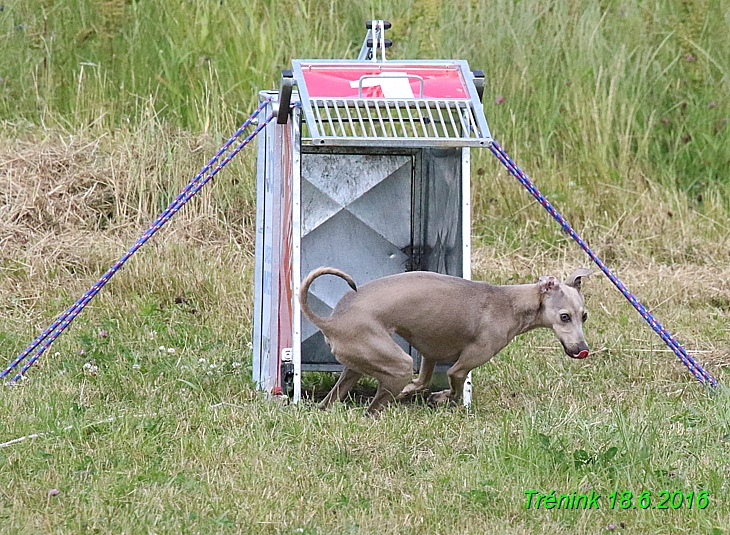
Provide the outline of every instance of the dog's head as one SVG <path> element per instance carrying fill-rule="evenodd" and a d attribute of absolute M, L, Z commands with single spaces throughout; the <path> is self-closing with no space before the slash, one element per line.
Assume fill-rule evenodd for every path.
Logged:
<path fill-rule="evenodd" d="M 580 268 L 561 283 L 553 276 L 540 277 L 538 284 L 538 288 L 541 295 L 541 322 L 544 327 L 552 328 L 556 334 L 568 356 L 578 359 L 586 358 L 590 351 L 585 339 L 582 327 L 587 318 L 587 313 L 584 307 L 584 301 L 580 291 L 582 279 L 587 277 L 593 272 L 585 268 Z"/>

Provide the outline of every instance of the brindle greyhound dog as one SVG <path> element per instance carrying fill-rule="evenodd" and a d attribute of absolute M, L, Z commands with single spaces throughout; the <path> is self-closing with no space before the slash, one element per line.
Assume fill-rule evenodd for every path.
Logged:
<path fill-rule="evenodd" d="M 589 351 L 582 328 L 587 316 L 580 291 L 582 279 L 592 274 L 590 270 L 581 267 L 561 283 L 553 276 L 541 277 L 536 284 L 500 286 L 429 272 L 409 272 L 385 277 L 369 282 L 358 289 L 350 276 L 336 268 L 322 267 L 311 272 L 302 283 L 299 298 L 303 312 L 323 333 L 334 355 L 345 368 L 336 384 L 319 406 L 325 409 L 336 399 L 342 400 L 364 373 L 378 380 L 377 392 L 366 412 L 375 416 L 395 398 L 426 389 L 437 362 L 455 362 L 447 373 L 452 388 L 431 394 L 429 402 L 456 402 L 461 398 L 467 374 L 473 369 L 487 362 L 516 336 L 538 327 L 553 329 L 568 356 L 578 359 L 587 358 Z M 308 289 L 315 279 L 325 274 L 334 275 L 345 280 L 351 289 L 340 299 L 329 318 L 315 315 L 308 304 Z M 419 377 L 411 383 L 413 360 L 391 337 L 395 332 L 420 352 L 422 359 Z"/>

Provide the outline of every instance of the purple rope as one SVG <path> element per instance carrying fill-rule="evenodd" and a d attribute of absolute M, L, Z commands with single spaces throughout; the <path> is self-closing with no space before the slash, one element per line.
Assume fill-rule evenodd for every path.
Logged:
<path fill-rule="evenodd" d="M 78 300 L 62 314 L 40 335 L 5 369 L 0 374 L 0 380 L 4 378 L 41 344 L 40 348 L 36 353 L 7 384 L 12 384 L 21 378 L 25 373 L 75 318 L 111 278 L 138 249 L 150 238 L 189 200 L 211 179 L 224 167 L 275 117 L 273 113 L 251 133 L 206 176 L 209 170 L 242 134 L 245 129 L 252 123 L 268 103 L 269 99 L 260 104 L 257 110 L 253 113 L 185 188 L 125 254 Z"/>
<path fill-rule="evenodd" d="M 561 226 L 564 231 L 571 236 L 605 274 L 661 338 L 674 352 L 695 377 L 704 384 L 708 384 L 714 388 L 718 382 L 699 364 L 689 355 L 685 349 L 659 322 L 595 254 L 562 216 L 543 195 L 525 173 L 521 171 L 497 142 L 493 141 L 490 147 L 491 151 L 507 169 L 533 196 Z"/>

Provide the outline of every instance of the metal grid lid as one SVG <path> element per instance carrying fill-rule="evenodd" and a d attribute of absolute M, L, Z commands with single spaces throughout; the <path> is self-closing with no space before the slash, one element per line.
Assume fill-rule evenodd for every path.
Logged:
<path fill-rule="evenodd" d="M 293 69 L 311 143 L 315 145 L 372 145 L 417 147 L 428 146 L 487 146 L 492 140 L 474 82 L 474 77 L 466 61 L 393 61 L 381 62 L 322 60 L 293 60 Z"/>

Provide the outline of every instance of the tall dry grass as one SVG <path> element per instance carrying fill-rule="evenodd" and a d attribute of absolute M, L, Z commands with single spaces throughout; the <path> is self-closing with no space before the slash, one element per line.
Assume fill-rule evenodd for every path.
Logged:
<path fill-rule="evenodd" d="M 587 184 L 598 179 L 636 183 L 636 172 L 688 193 L 694 199 L 727 182 L 730 75 L 730 6 L 727 0 L 565 2 L 548 0 L 526 2 L 465 0 L 385 3 L 342 0 L 281 3 L 270 0 L 227 0 L 223 2 L 130 2 L 106 0 L 12 1 L 0 13 L 0 113 L 5 119 L 66 124 L 75 129 L 99 126 L 105 131 L 123 124 L 144 121 L 148 109 L 178 127 L 224 136 L 256 103 L 256 90 L 276 87 L 278 74 L 294 57 L 352 58 L 364 35 L 362 21 L 377 15 L 393 21 L 391 58 L 463 58 L 487 73 L 486 111 L 498 139 L 531 168 L 549 165 Z"/>

